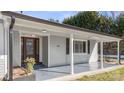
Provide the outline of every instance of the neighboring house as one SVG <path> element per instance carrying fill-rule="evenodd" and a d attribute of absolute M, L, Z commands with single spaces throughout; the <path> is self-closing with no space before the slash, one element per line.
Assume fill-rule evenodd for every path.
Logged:
<path fill-rule="evenodd" d="M 9 55 L 9 29 L 11 22 L 11 16 L 15 17 L 15 22 L 13 28 L 13 66 L 21 66 L 26 58 L 27 57 L 33 57 L 36 59 L 37 63 L 40 62 L 47 67 L 58 66 L 71 64 L 71 72 L 73 75 L 73 68 L 74 64 L 79 63 L 88 63 L 93 64 L 97 62 L 98 62 L 98 43 L 101 43 L 101 62 L 103 62 L 103 42 L 111 42 L 116 41 L 118 45 L 118 61 L 119 59 L 119 42 L 122 38 L 112 35 L 110 35 L 96 31 L 91 30 L 72 26 L 58 23 L 52 22 L 37 18 L 13 12 L 9 12 L 3 11 L 5 12 L 1 12 L 0 19 L 0 74 L 1 76 L 5 75 L 8 71 L 8 67 L 9 59 L 8 61 Z"/>

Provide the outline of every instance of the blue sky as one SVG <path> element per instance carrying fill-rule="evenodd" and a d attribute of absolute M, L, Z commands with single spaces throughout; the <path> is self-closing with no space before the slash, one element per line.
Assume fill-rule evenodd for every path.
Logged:
<path fill-rule="evenodd" d="M 24 14 L 36 17 L 43 19 L 47 19 L 45 20 L 51 19 L 55 19 L 60 21 L 61 23 L 63 20 L 63 19 L 74 15 L 77 14 L 78 11 L 23 11 L 23 15 Z M 108 11 L 102 11 L 101 13 L 106 16 L 112 16 L 112 12 Z M 118 16 L 119 15 L 121 11 L 114 11 L 113 14 L 114 12 L 115 16 Z"/>
<path fill-rule="evenodd" d="M 36 17 L 43 19 L 46 19 L 47 20 L 51 18 L 54 19 L 59 20 L 61 23 L 63 19 L 71 16 L 76 14 L 78 12 L 74 11 L 34 11 L 36 12 L 32 11 L 23 11 L 23 15 L 24 14 Z"/>

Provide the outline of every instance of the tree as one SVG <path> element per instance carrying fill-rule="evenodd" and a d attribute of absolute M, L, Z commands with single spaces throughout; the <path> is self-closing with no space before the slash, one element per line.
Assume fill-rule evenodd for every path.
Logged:
<path fill-rule="evenodd" d="M 94 12 L 79 12 L 77 15 L 69 17 L 70 18 L 64 19 L 63 23 L 65 24 L 69 24 L 74 26 L 83 27 L 81 28 L 95 29 L 96 27 L 96 23 L 99 15 L 97 14 L 99 13 L 92 11 Z"/>
<path fill-rule="evenodd" d="M 124 31 L 124 14 L 120 14 L 116 21 L 117 21 L 118 29 L 117 33 L 119 36 L 123 36 L 124 34 L 123 35 Z"/>
<path fill-rule="evenodd" d="M 113 16 L 108 16 L 110 17 L 101 14 L 101 13 L 94 11 L 86 11 L 84 12 L 80 12 L 75 15 L 68 18 L 64 19 L 63 23 L 66 24 L 67 24 L 83 28 L 85 28 L 98 31 L 104 32 L 110 34 L 118 35 L 119 36 L 123 36 L 124 30 L 124 14 L 122 14 L 116 18 L 115 17 L 114 13 L 112 12 L 111 11 L 112 15 Z M 106 43 L 106 46 L 109 46 L 105 48 L 107 49 L 105 50 L 110 50 L 112 46 L 115 46 L 115 43 Z M 122 44 L 121 47 L 121 49 L 124 53 L 124 47 Z M 120 42 L 124 44 L 124 41 Z M 112 51 L 114 51 L 113 49 Z"/>
<path fill-rule="evenodd" d="M 122 13 L 117 17 L 116 21 L 117 25 L 117 32 L 116 30 L 117 35 L 124 37 L 124 14 Z M 121 54 L 124 54 L 124 41 L 123 39 L 120 43 L 120 46 Z"/>
<path fill-rule="evenodd" d="M 115 27 L 113 26 L 114 22 L 113 19 L 111 17 L 107 17 L 102 15 L 98 12 L 94 11 L 86 11 L 84 12 L 80 12 L 77 14 L 68 18 L 64 19 L 63 23 L 66 24 L 67 24 L 80 27 L 83 28 L 92 29 L 90 30 L 95 30 L 108 33 L 113 34 L 115 33 L 111 31 L 114 31 L 112 29 Z"/>

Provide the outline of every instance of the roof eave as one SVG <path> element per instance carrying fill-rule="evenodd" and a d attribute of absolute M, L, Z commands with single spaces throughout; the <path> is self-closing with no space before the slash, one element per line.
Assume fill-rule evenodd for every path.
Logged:
<path fill-rule="evenodd" d="M 1 12 L 3 15 L 10 16 L 14 16 L 18 18 L 25 19 L 26 20 L 33 21 L 41 23 L 50 24 L 50 25 L 59 26 L 67 28 L 76 30 L 81 31 L 92 33 L 103 35 L 109 36 L 112 37 L 122 39 L 120 40 L 124 39 L 124 38 L 120 37 L 116 35 L 109 34 L 97 31 L 87 29 L 78 27 L 65 24 L 57 23 L 58 22 L 53 22 L 46 20 L 38 18 L 33 17 L 26 15 L 13 12 L 7 11 L 3 11 Z"/>

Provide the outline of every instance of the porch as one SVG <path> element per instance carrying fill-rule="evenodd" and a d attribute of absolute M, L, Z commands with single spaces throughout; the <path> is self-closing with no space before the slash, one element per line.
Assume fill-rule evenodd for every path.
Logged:
<path fill-rule="evenodd" d="M 14 80 L 17 81 L 23 81 L 21 80 L 26 81 L 35 81 L 33 80 L 37 81 L 40 81 L 47 80 L 60 77 L 68 75 L 70 75 L 70 68 L 71 70 L 70 65 L 65 65 L 67 66 L 60 66 L 56 67 L 44 68 L 38 69 L 34 71 L 34 75 L 24 77 L 16 79 Z M 101 62 L 97 62 L 97 64 L 94 64 L 90 65 L 89 63 L 77 64 L 74 65 L 74 73 L 76 74 L 84 72 L 93 71 L 100 69 L 101 69 Z M 117 64 L 109 64 L 105 63 L 103 64 L 104 68 L 105 68 L 117 66 L 120 66 Z"/>
<path fill-rule="evenodd" d="M 106 42 L 117 42 L 117 62 L 119 62 L 119 43 L 120 39 L 103 35 L 95 34 L 97 33 L 80 32 L 71 30 L 66 29 L 67 32 L 64 32 L 64 29 L 54 29 L 56 28 L 48 29 L 47 27 L 45 28 L 31 27 L 25 26 L 15 25 L 13 32 L 13 36 L 14 38 L 13 43 L 14 41 L 13 50 L 13 56 L 14 58 L 13 65 L 16 63 L 21 65 L 21 56 L 27 55 L 22 59 L 24 60 L 27 56 L 31 56 L 40 61 L 38 62 L 42 62 L 42 64 L 49 68 L 44 68 L 36 70 L 34 75 L 21 78 L 15 80 L 21 80 L 19 79 L 26 80 L 46 80 L 54 78 L 71 74 L 75 74 L 83 72 L 91 71 L 103 68 L 114 66 L 114 65 L 105 64 L 103 58 L 104 53 L 103 52 L 103 43 Z M 100 42 L 100 62 L 97 62 L 98 60 L 99 55 L 98 50 L 98 45 Z M 34 41 L 38 40 L 38 46 L 36 42 Z M 21 39 L 23 36 L 23 40 Z M 39 57 L 37 58 L 34 57 Z M 23 49 L 22 47 L 23 45 Z M 18 56 L 17 54 L 18 52 Z"/>
<path fill-rule="evenodd" d="M 117 37 L 108 35 L 108 34 L 99 33 L 99 32 L 81 28 L 61 24 L 57 23 L 53 23 L 51 22 L 38 19 L 38 23 L 35 19 L 35 21 L 25 19 L 25 20 L 20 18 L 16 18 L 16 23 L 14 24 L 12 36 L 13 37 L 12 42 L 13 43 L 12 48 L 11 47 L 12 52 L 10 52 L 13 58 L 9 57 L 12 59 L 7 62 L 11 65 L 9 69 L 11 71 L 12 65 L 15 66 L 21 66 L 21 61 L 25 59 L 25 58 L 29 56 L 33 57 L 43 63 L 46 67 L 51 67 L 37 70 L 35 71 L 36 77 L 35 81 L 36 80 L 42 80 L 56 77 L 57 76 L 61 76 L 69 74 L 73 74 L 87 71 L 102 68 L 104 68 L 103 55 L 104 55 L 103 50 L 103 42 L 117 42 L 117 55 L 118 63 L 120 59 L 119 52 L 119 41 L 122 39 Z M 97 63 L 99 54 L 98 53 L 98 45 L 100 42 L 100 59 L 101 63 Z M 62 66 L 63 65 L 69 65 L 67 66 Z M 22 38 L 24 39 L 22 41 L 21 37 Z M 57 67 L 57 66 L 61 66 L 61 67 Z"/>

